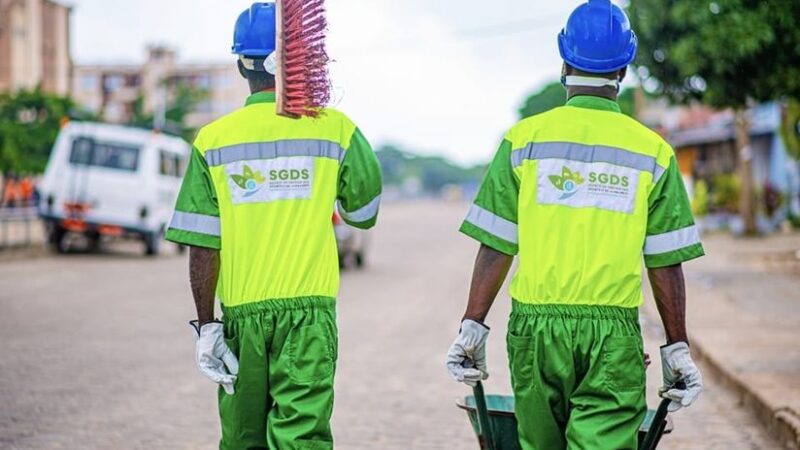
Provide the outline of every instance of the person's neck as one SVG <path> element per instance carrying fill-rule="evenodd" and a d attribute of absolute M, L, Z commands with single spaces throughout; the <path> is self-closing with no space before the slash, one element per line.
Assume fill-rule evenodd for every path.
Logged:
<path fill-rule="evenodd" d="M 251 95 L 260 93 L 265 92 L 275 92 L 276 90 L 276 86 L 266 87 L 264 87 L 264 85 L 260 83 L 255 83 L 249 82 L 249 86 L 251 94 Z"/>
<path fill-rule="evenodd" d="M 568 100 L 576 96 L 586 95 L 584 96 L 592 96 L 604 98 L 614 101 L 617 101 L 618 93 L 616 89 L 610 86 L 600 87 L 571 86 L 567 88 L 567 100 Z"/>

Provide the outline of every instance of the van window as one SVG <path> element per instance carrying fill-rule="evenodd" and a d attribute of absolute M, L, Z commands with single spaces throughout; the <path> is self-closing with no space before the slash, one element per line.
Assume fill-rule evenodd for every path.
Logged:
<path fill-rule="evenodd" d="M 183 174 L 183 159 L 177 154 L 161 150 L 160 155 L 159 173 L 162 175 L 181 178 Z"/>
<path fill-rule="evenodd" d="M 137 170 L 139 157 L 140 148 L 127 145 L 114 143 L 99 142 L 89 138 L 80 137 L 75 139 L 73 143 L 70 158 L 70 162 L 74 164 L 102 167 L 133 172 Z"/>

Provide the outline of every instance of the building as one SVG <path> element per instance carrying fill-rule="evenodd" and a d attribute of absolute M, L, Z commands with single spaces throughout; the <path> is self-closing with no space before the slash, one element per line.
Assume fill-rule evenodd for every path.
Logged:
<path fill-rule="evenodd" d="M 789 154 L 780 130 L 786 119 L 786 105 L 779 102 L 770 102 L 748 109 L 748 119 L 750 126 L 750 152 L 754 187 L 758 202 L 760 221 L 759 227 L 763 232 L 772 228 L 789 215 L 800 216 L 800 163 Z M 739 154 L 736 144 L 734 117 L 733 110 L 716 111 L 700 104 L 672 109 L 670 126 L 665 126 L 665 136 L 675 150 L 679 166 L 690 190 L 701 179 L 713 192 L 724 176 L 738 178 Z M 783 199 L 780 209 L 771 216 L 765 212 L 770 209 L 765 204 L 765 196 L 768 191 L 778 192 Z"/>
<path fill-rule="evenodd" d="M 72 94 L 77 103 L 102 117 L 105 121 L 113 123 L 126 123 L 130 121 L 139 101 L 143 112 L 152 113 L 157 117 L 171 102 L 180 86 L 188 86 L 203 92 L 205 97 L 187 117 L 186 126 L 197 128 L 242 106 L 249 93 L 248 85 L 238 72 L 235 61 L 218 64 L 190 64 L 178 62 L 175 51 L 162 46 L 152 46 L 147 49 L 147 60 L 142 64 L 75 65 Z"/>
<path fill-rule="evenodd" d="M 39 84 L 44 91 L 68 96 L 71 85 L 72 65 L 69 48 L 70 24 L 71 8 L 52 0 L 0 0 L 0 92 L 15 91 L 22 89 L 33 89 Z"/>

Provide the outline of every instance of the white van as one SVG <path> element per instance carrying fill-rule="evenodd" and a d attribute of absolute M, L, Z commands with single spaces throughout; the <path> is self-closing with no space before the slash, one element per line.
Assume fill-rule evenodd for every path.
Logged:
<path fill-rule="evenodd" d="M 41 199 L 39 211 L 48 228 L 49 242 L 56 251 L 62 252 L 66 250 L 65 237 L 70 233 L 79 233 L 87 238 L 90 246 L 97 247 L 104 236 L 141 239 L 144 243 L 147 255 L 154 255 L 158 253 L 163 233 L 170 219 L 191 147 L 182 139 L 147 130 L 114 125 L 82 122 L 70 122 L 63 127 L 53 148 L 48 165 L 40 186 Z"/>

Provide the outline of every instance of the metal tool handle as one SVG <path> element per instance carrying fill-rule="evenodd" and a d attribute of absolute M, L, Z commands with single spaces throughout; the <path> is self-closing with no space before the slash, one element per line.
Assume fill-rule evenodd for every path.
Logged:
<path fill-rule="evenodd" d="M 494 437 L 491 427 L 487 405 L 482 383 L 479 380 L 473 388 L 473 393 L 475 400 L 478 420 L 480 431 L 477 436 L 482 450 L 494 450 Z"/>
<path fill-rule="evenodd" d="M 665 420 L 668 414 L 668 408 L 671 400 L 667 399 L 663 399 L 660 403 L 652 420 L 650 427 L 647 432 L 641 446 L 640 445 L 639 450 L 654 450 L 657 442 L 663 433 L 665 426 Z"/>
<path fill-rule="evenodd" d="M 669 412 L 668 408 L 671 402 L 670 399 L 664 398 L 660 403 L 652 420 L 650 427 L 643 440 L 639 450 L 655 450 L 657 442 L 662 435 L 666 426 L 665 420 Z M 679 381 L 670 387 L 670 389 L 686 389 L 686 385 L 682 382 Z"/>

